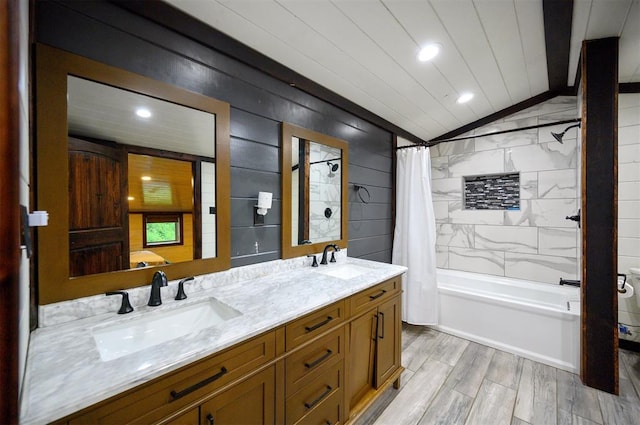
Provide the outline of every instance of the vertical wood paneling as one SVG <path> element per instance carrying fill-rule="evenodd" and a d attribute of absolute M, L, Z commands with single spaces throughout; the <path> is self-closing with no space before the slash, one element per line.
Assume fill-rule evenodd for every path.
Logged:
<path fill-rule="evenodd" d="M 349 183 L 350 207 L 356 202 L 355 214 L 349 213 L 350 228 L 357 230 L 349 243 L 349 255 L 390 262 L 392 234 L 388 230 L 391 226 L 392 154 L 391 133 L 341 109 L 279 81 L 256 68 L 239 62 L 170 29 L 106 1 L 78 2 L 37 2 L 37 41 L 157 79 L 231 103 L 230 133 L 231 137 L 231 247 L 232 267 L 272 260 L 281 257 L 280 239 L 281 165 L 279 160 L 280 140 L 279 122 L 288 122 L 347 141 L 350 147 Z M 265 218 L 265 226 L 253 226 L 253 208 L 259 191 L 273 192 L 274 205 Z M 352 197 L 353 183 L 367 186 L 372 195 L 371 203 L 364 205 Z M 215 35 L 202 31 L 202 40 L 214 39 Z M 146 4 L 146 8 L 154 9 L 154 4 Z"/>

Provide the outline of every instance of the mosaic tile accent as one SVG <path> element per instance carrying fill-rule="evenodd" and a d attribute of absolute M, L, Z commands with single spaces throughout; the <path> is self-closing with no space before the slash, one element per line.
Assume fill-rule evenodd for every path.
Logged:
<path fill-rule="evenodd" d="M 511 173 L 507 174 L 474 176 L 464 176 L 464 209 L 469 210 L 520 210 L 520 178 L 519 173 Z"/>

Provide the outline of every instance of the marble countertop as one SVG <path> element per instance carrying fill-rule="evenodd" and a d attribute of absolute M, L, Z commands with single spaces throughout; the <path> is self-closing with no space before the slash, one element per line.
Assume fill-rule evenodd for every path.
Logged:
<path fill-rule="evenodd" d="M 206 288 L 192 294 L 186 286 L 189 299 L 176 302 L 163 287 L 163 305 L 159 307 L 141 306 L 128 315 L 118 315 L 113 311 L 35 330 L 31 335 L 22 395 L 21 424 L 41 424 L 56 420 L 250 338 L 282 325 L 303 315 L 405 272 L 406 267 L 346 257 L 337 262 L 318 269 L 307 266 L 281 271 L 247 280 L 239 279 L 231 283 L 227 278 L 216 282 L 216 274 L 197 277 L 191 289 Z M 152 310 L 174 308 L 212 296 L 241 312 L 240 316 L 228 320 L 222 323 L 110 361 L 102 361 L 93 338 L 92 329 L 133 319 Z M 346 279 L 319 273 L 346 263 L 367 268 L 365 273 Z M 209 285 L 199 285 L 200 279 L 208 279 Z"/>

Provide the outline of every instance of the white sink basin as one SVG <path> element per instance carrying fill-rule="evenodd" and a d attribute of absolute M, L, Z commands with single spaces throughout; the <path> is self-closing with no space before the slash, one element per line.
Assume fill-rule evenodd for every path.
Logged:
<path fill-rule="evenodd" d="M 334 265 L 330 264 L 326 266 L 320 266 L 316 271 L 319 273 L 330 276 L 346 280 L 348 280 L 369 272 L 373 270 L 369 268 L 347 263 L 348 264 L 344 264 Z"/>
<path fill-rule="evenodd" d="M 201 301 L 173 309 L 148 312 L 132 320 L 124 320 L 112 325 L 101 325 L 94 328 L 92 333 L 102 360 L 109 361 L 171 340 L 218 324 L 243 314 L 214 298 L 208 298 Z"/>

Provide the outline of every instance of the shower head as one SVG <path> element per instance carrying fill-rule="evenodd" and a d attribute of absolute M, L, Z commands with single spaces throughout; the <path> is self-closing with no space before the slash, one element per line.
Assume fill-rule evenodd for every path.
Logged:
<path fill-rule="evenodd" d="M 565 133 L 570 129 L 576 127 L 580 127 L 580 123 L 576 124 L 575 124 L 568 127 L 561 133 L 557 133 L 551 132 L 551 134 L 554 138 L 556 140 L 562 144 L 563 142 L 563 140 L 562 140 Z"/>
<path fill-rule="evenodd" d="M 334 172 L 338 170 L 339 166 L 338 164 L 333 164 L 329 161 L 327 161 L 327 164 L 330 168 L 330 172 Z"/>

